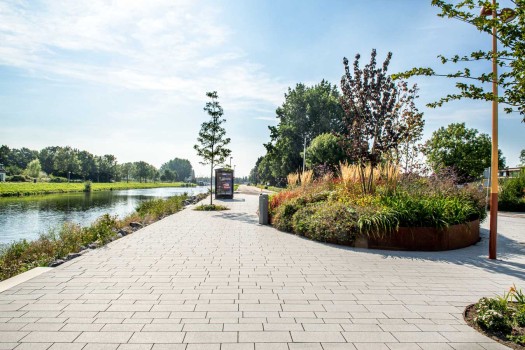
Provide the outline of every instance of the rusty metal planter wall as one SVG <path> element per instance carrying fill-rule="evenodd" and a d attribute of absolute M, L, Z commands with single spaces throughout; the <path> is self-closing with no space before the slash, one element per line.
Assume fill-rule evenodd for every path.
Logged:
<path fill-rule="evenodd" d="M 480 241 L 479 231 L 480 227 L 479 219 L 465 224 L 452 225 L 444 229 L 440 229 L 429 227 L 415 227 L 411 228 L 405 227 L 400 227 L 396 232 L 381 238 L 361 238 L 356 240 L 355 247 L 374 249 L 396 250 L 419 251 L 440 251 L 457 249 L 467 247 Z"/>

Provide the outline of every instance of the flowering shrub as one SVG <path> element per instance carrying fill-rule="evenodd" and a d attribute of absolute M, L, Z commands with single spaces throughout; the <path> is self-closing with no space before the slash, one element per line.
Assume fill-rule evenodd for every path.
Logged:
<path fill-rule="evenodd" d="M 482 220 L 486 217 L 484 194 L 475 187 L 458 187 L 453 176 L 445 175 L 426 178 L 415 176 L 381 176 L 379 172 L 375 177 L 374 192 L 363 192 L 355 178 L 355 167 L 343 166 L 341 179 L 335 179 L 328 177 L 280 192 L 271 197 L 269 207 L 272 224 L 279 230 L 291 232 L 317 240 L 338 243 L 352 243 L 358 235 L 373 236 L 382 236 L 392 233 L 400 227 L 428 227 L 445 228 L 450 225 L 466 223 L 477 219 Z"/>
<path fill-rule="evenodd" d="M 477 316 L 473 319 L 480 327 L 488 331 L 500 333 L 505 338 L 518 344 L 525 345 L 525 297 L 524 293 L 513 285 L 508 292 L 501 297 L 489 298 L 482 298 L 475 305 Z"/>
<path fill-rule="evenodd" d="M 511 309 L 508 308 L 508 304 L 506 300 L 502 300 L 498 298 L 482 298 L 476 305 L 476 307 L 478 314 L 474 320 L 483 328 L 495 331 L 509 332 L 512 328 L 511 320 L 512 318 L 512 314 Z"/>

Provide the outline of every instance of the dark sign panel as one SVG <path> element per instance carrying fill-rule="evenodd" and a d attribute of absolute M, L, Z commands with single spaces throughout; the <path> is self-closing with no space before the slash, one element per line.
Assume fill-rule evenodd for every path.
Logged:
<path fill-rule="evenodd" d="M 216 178 L 215 181 L 216 186 L 215 191 L 216 198 L 233 198 L 234 186 L 234 181 L 233 172 L 229 169 L 216 169 L 215 174 Z"/>

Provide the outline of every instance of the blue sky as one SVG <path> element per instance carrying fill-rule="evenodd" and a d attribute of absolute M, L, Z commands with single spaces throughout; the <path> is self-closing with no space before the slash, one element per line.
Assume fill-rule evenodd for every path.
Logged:
<path fill-rule="evenodd" d="M 0 144 L 37 149 L 51 145 L 68 145 L 99 154 L 115 154 L 119 162 L 144 160 L 157 166 L 174 157 L 189 158 L 199 175 L 207 174 L 207 168 L 199 165 L 193 148 L 200 125 L 208 117 L 202 109 L 206 101 L 205 91 L 217 90 L 227 118 L 226 129 L 232 140 L 233 161 L 240 175 L 247 175 L 258 156 L 265 154 L 262 144 L 269 141 L 268 125 L 276 125 L 275 110 L 283 101 L 287 88 L 298 83 L 315 84 L 325 79 L 337 85 L 343 72 L 342 57 L 352 58 L 359 52 L 366 61 L 372 48 L 377 48 L 380 61 L 392 50 L 391 73 L 419 66 L 429 66 L 447 71 L 436 59 L 437 54 L 466 54 L 474 50 L 490 48 L 490 37 L 462 23 L 437 17 L 437 9 L 424 0 L 231 0 L 215 1 L 191 0 L 41 1 L 7 0 L 0 3 Z M 440 109 L 428 109 L 424 105 L 453 90 L 453 82 L 438 78 L 430 79 L 417 78 L 410 81 L 420 86 L 419 108 L 426 114 L 425 139 L 437 128 L 453 122 L 462 122 L 485 133 L 490 133 L 491 103 L 466 101 L 451 103 Z M 500 146 L 510 166 L 518 163 L 519 151 L 525 147 L 525 127 L 520 116 L 500 114 Z M 473 71 L 486 69 L 479 64 Z"/>

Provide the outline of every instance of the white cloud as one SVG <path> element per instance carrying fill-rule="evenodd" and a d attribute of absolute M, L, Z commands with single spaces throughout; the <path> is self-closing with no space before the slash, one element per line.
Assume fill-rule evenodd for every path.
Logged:
<path fill-rule="evenodd" d="M 278 104 L 282 97 L 282 93 L 287 85 L 269 76 L 262 67 L 248 60 L 240 47 L 235 47 L 229 43 L 230 32 L 228 27 L 219 21 L 219 11 L 213 8 L 191 0 L 159 0 L 155 1 L 127 0 L 110 1 L 90 0 L 79 1 L 58 0 L 47 2 L 21 1 L 12 0 L 0 3 L 0 65 L 24 69 L 37 76 L 64 77 L 100 84 L 107 84 L 121 88 L 167 92 L 190 99 L 201 99 L 206 90 L 219 90 L 229 100 L 250 100 L 261 103 Z"/>

